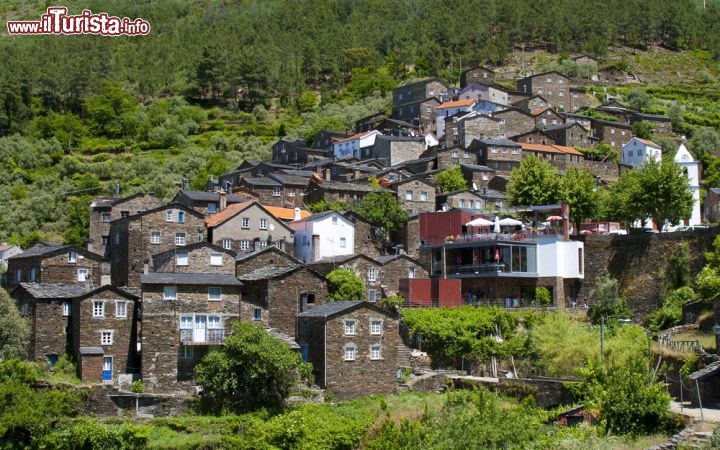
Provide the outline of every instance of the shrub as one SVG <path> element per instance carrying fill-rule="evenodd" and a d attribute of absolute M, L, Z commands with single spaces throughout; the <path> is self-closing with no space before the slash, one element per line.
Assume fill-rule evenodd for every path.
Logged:
<path fill-rule="evenodd" d="M 144 392 L 144 385 L 142 381 L 142 380 L 137 379 L 139 380 L 134 380 L 131 386 L 131 392 L 136 393 L 140 393 Z"/>
<path fill-rule="evenodd" d="M 367 297 L 364 280 L 354 271 L 347 269 L 335 269 L 328 274 L 327 278 L 329 282 L 329 291 L 328 300 L 332 301 L 353 300 L 365 300 Z"/>

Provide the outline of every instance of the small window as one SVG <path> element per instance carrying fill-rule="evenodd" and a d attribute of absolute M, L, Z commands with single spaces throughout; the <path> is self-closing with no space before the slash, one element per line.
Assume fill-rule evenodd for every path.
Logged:
<path fill-rule="evenodd" d="M 76 263 L 77 261 L 77 252 L 73 251 L 70 251 L 68 254 L 68 262 L 71 263 Z"/>
<path fill-rule="evenodd" d="M 78 268 L 77 275 L 77 281 L 80 282 L 86 282 L 88 278 L 89 273 L 89 269 L 85 268 Z"/>
<path fill-rule="evenodd" d="M 367 291 L 368 301 L 372 303 L 375 303 L 377 300 L 377 290 L 373 289 L 368 289 Z"/>
<path fill-rule="evenodd" d="M 371 360 L 380 360 L 381 358 L 381 346 L 378 344 L 376 344 L 371 346 L 370 357 L 371 355 Z"/>
<path fill-rule="evenodd" d="M 117 232 L 114 235 L 114 241 L 115 245 L 119 245 L 120 243 L 120 234 L 121 233 Z"/>
<path fill-rule="evenodd" d="M 102 236 L 102 244 L 103 246 L 107 246 L 109 243 L 109 236 Z"/>
<path fill-rule="evenodd" d="M 38 270 L 37 268 L 31 268 L 30 271 L 30 281 L 34 282 L 35 281 L 37 280 L 37 276 Z"/>
<path fill-rule="evenodd" d="M 241 220 L 241 228 L 245 229 L 249 229 L 250 227 L 250 219 L 247 217 L 243 217 Z"/>
<path fill-rule="evenodd" d="M 350 344 L 345 347 L 345 361 L 354 361 L 355 359 L 356 349 L 354 345 Z"/>
<path fill-rule="evenodd" d="M 406 200 L 411 201 L 413 200 L 413 192 L 411 191 L 407 191 L 405 196 L 406 198 Z"/>
<path fill-rule="evenodd" d="M 332 217 L 331 221 L 332 225 L 337 225 L 338 221 L 338 220 L 337 216 L 332 216 Z"/>
<path fill-rule="evenodd" d="M 379 272 L 379 270 L 375 268 L 372 268 L 368 270 L 368 281 L 372 282 L 376 282 Z"/>
<path fill-rule="evenodd" d="M 166 210 L 165 213 L 165 220 L 168 222 L 172 222 L 173 214 L 173 210 Z"/>
<path fill-rule="evenodd" d="M 258 242 L 258 248 L 266 248 L 267 246 L 267 241 L 265 240 L 261 240 L 259 241 Z"/>
<path fill-rule="evenodd" d="M 177 291 L 175 286 L 164 286 L 163 291 L 163 299 L 166 300 L 176 300 L 176 297 Z"/>
<path fill-rule="evenodd" d="M 262 309 L 258 307 L 254 307 L 253 310 L 253 320 L 256 321 L 261 321 L 262 319 Z"/>
<path fill-rule="evenodd" d="M 193 357 L 193 347 L 191 346 L 184 345 L 180 347 L 180 359 L 187 360 L 192 359 Z"/>
<path fill-rule="evenodd" d="M 188 252 L 186 251 L 181 251 L 176 253 L 176 261 L 177 266 L 187 266 L 188 264 Z"/>
<path fill-rule="evenodd" d="M 300 333 L 305 335 L 309 334 L 310 330 L 309 321 L 305 320 L 300 322 Z"/>
<path fill-rule="evenodd" d="M 232 240 L 230 239 L 223 239 L 222 241 L 222 245 L 223 249 L 227 249 L 228 250 L 232 249 Z"/>
<path fill-rule="evenodd" d="M 29 304 L 27 303 L 23 303 L 21 309 L 21 314 L 26 316 L 27 315 L 29 314 Z"/>
<path fill-rule="evenodd" d="M 208 290 L 208 300 L 211 301 L 221 301 L 222 299 L 222 288 L 220 287 L 209 287 Z"/>
<path fill-rule="evenodd" d="M 69 302 L 64 302 L 63 305 L 63 316 L 65 316 L 66 317 L 71 315 L 71 303 Z"/>
<path fill-rule="evenodd" d="M 281 196 L 282 191 L 281 189 L 283 188 L 279 187 L 273 187 L 272 195 L 277 197 Z"/>
<path fill-rule="evenodd" d="M 161 242 L 161 235 L 159 231 L 151 231 L 150 239 L 150 243 L 153 244 L 160 244 Z"/>
<path fill-rule="evenodd" d="M 341 237 L 340 240 L 340 247 L 342 248 L 346 248 L 346 239 L 345 237 Z"/>
<path fill-rule="evenodd" d="M 344 320 L 345 335 L 355 335 L 356 333 L 356 321 L 354 320 Z"/>
<path fill-rule="evenodd" d="M 415 276 L 415 267 L 409 267 L 408 270 L 408 278 L 414 278 Z"/>
<path fill-rule="evenodd" d="M 130 214 L 129 211 L 121 211 L 121 218 L 124 218 L 129 217 Z"/>
<path fill-rule="evenodd" d="M 210 265 L 213 266 L 221 266 L 223 263 L 223 254 L 218 252 L 219 253 L 212 253 L 210 257 Z"/>
<path fill-rule="evenodd" d="M 175 245 L 178 246 L 182 246 L 186 245 L 186 236 L 184 232 L 179 232 L 175 234 Z"/>
<path fill-rule="evenodd" d="M 420 195 L 420 201 L 427 201 L 428 199 L 428 193 L 426 192 L 421 192 Z"/>
<path fill-rule="evenodd" d="M 266 219 L 260 219 L 259 222 L 259 229 L 262 230 L 267 230 L 268 228 L 268 220 Z"/>
<path fill-rule="evenodd" d="M 103 318 L 104 316 L 104 302 L 102 301 L 94 301 L 93 304 L 93 317 L 98 318 Z"/>
<path fill-rule="evenodd" d="M 108 345 L 112 345 L 113 343 L 113 332 L 111 331 L 101 331 L 101 345 L 105 346 Z"/>
<path fill-rule="evenodd" d="M 380 319 L 372 319 L 371 322 L 371 335 L 378 335 L 382 334 L 382 320 Z"/>
<path fill-rule="evenodd" d="M 185 221 L 185 213 L 183 211 L 179 211 L 178 214 L 178 222 L 180 223 L 184 223 Z"/>
<path fill-rule="evenodd" d="M 101 215 L 102 219 L 103 220 L 101 221 L 106 223 L 111 221 L 111 213 L 109 212 L 103 212 Z"/>
<path fill-rule="evenodd" d="M 21 282 L 22 280 L 22 270 L 20 269 L 16 269 L 15 274 L 15 281 L 17 282 Z"/>
<path fill-rule="evenodd" d="M 240 249 L 243 250 L 248 250 L 250 247 L 250 241 L 248 240 L 241 240 L 240 243 Z"/>
<path fill-rule="evenodd" d="M 451 154 L 451 157 L 454 158 L 458 158 L 458 151 L 454 150 L 453 150 Z"/>
<path fill-rule="evenodd" d="M 215 203 L 208 203 L 207 210 L 208 208 L 208 214 L 215 214 L 217 211 L 217 204 Z"/>
<path fill-rule="evenodd" d="M 198 232 L 197 237 L 197 242 L 203 242 L 205 240 L 204 233 L 202 232 Z"/>
<path fill-rule="evenodd" d="M 121 318 L 126 318 L 127 316 L 127 302 L 125 301 L 117 301 L 116 304 L 116 317 Z"/>

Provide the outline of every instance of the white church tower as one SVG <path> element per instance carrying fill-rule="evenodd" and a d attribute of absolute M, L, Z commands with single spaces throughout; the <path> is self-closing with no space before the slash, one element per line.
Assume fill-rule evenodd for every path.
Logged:
<path fill-rule="evenodd" d="M 674 157 L 674 161 L 678 164 L 683 167 L 683 171 L 687 175 L 692 193 L 693 201 L 692 212 L 687 225 L 697 225 L 701 224 L 700 190 L 699 167 L 699 163 L 694 160 L 692 156 L 683 143 L 681 143 Z"/>

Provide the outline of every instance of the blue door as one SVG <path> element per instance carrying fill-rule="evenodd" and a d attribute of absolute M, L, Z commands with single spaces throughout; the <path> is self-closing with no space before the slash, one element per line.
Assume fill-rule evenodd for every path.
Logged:
<path fill-rule="evenodd" d="M 304 362 L 307 362 L 308 360 L 308 345 L 306 344 L 302 344 L 301 347 L 301 355 Z"/>
<path fill-rule="evenodd" d="M 51 366 L 55 366 L 58 360 L 58 355 L 54 354 L 50 354 L 46 355 L 48 361 Z"/>
<path fill-rule="evenodd" d="M 111 357 L 104 357 L 103 360 L 103 381 L 112 381 L 113 373 L 112 375 L 113 358 Z"/>

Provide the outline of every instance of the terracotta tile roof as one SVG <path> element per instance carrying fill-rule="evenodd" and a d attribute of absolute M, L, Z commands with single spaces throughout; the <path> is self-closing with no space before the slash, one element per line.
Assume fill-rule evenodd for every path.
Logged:
<path fill-rule="evenodd" d="M 224 210 L 209 217 L 205 220 L 207 227 L 212 228 L 224 222 L 245 209 L 253 203 L 258 203 L 256 202 L 244 202 L 246 203 L 241 203 L 230 205 Z M 284 208 L 271 206 L 261 205 L 264 208 L 272 215 L 276 218 L 285 221 L 290 221 L 294 220 L 295 212 L 293 208 Z M 310 211 L 301 210 L 300 214 L 303 219 L 311 215 Z"/>
<path fill-rule="evenodd" d="M 476 103 L 476 100 L 470 99 L 465 99 L 463 100 L 451 101 L 440 104 L 437 108 L 440 109 L 459 107 L 466 106 L 470 106 Z"/>
<path fill-rule="evenodd" d="M 547 110 L 551 108 L 549 107 L 540 107 L 542 108 L 537 108 L 530 111 L 530 114 L 534 116 L 541 114 Z"/>
<path fill-rule="evenodd" d="M 571 147 L 556 145 L 547 145 L 535 144 L 523 143 L 522 146 L 523 151 L 534 151 L 552 153 L 568 154 L 580 156 L 583 156 L 583 154 L 577 150 Z"/>
<path fill-rule="evenodd" d="M 346 138 L 341 139 L 333 140 L 334 143 L 340 143 L 357 139 L 360 139 L 368 135 L 374 131 L 367 131 L 369 132 L 364 132 L 358 133 Z"/>

